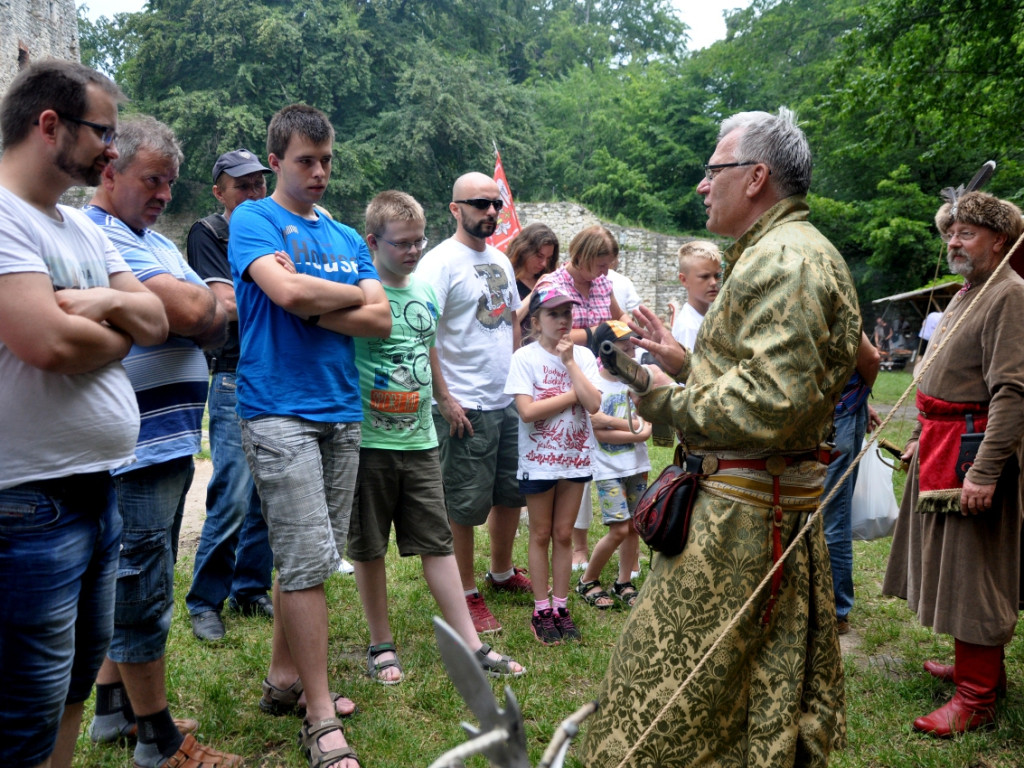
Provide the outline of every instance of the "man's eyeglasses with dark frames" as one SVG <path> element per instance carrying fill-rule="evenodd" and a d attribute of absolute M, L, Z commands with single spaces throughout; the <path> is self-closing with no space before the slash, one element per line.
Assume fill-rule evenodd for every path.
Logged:
<path fill-rule="evenodd" d="M 110 145 L 116 138 L 117 132 L 115 127 L 97 123 L 79 118 L 72 117 L 58 112 L 58 116 L 63 120 L 92 128 L 97 134 L 105 145 Z"/>
<path fill-rule="evenodd" d="M 246 193 L 253 191 L 261 190 L 266 188 L 266 179 L 261 179 L 255 182 L 247 182 L 240 184 L 231 185 L 233 189 Z"/>
<path fill-rule="evenodd" d="M 704 170 L 705 178 L 709 181 L 713 181 L 719 172 L 727 168 L 748 166 L 760 164 L 756 161 L 746 161 L 744 162 L 738 162 L 708 165 L 704 165 Z"/>
<path fill-rule="evenodd" d="M 428 242 L 427 238 L 415 241 L 406 241 L 394 242 L 386 239 L 378 235 L 377 237 L 380 241 L 384 242 L 401 251 L 407 252 L 415 250 L 422 250 L 427 246 Z"/>
<path fill-rule="evenodd" d="M 500 212 L 504 204 L 502 199 L 473 198 L 473 199 L 454 200 L 453 202 L 460 204 L 467 204 L 479 210 L 484 211 L 488 210 L 492 205 L 496 212 Z"/>

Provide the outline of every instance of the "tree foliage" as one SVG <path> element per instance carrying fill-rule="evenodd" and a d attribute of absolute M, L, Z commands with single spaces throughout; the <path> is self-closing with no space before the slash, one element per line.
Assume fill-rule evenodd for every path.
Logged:
<path fill-rule="evenodd" d="M 608 219 L 672 231 L 702 232 L 705 212 L 695 189 L 722 118 L 739 110 L 795 108 L 816 154 L 811 214 L 849 261 L 864 300 L 914 287 L 933 277 L 939 244 L 931 223 L 941 187 L 965 182 L 985 159 L 1000 163 L 990 191 L 1022 201 L 1024 197 L 1024 159 L 1013 110 L 1024 98 L 1024 10 L 1016 0 L 754 0 L 727 16 L 727 38 L 699 52 L 686 52 L 686 30 L 669 0 L 494 0 L 485 7 L 462 0 L 150 0 L 145 12 L 91 22 L 79 13 L 83 61 L 113 74 L 132 99 L 129 109 L 151 113 L 174 127 L 187 153 L 178 205 L 205 212 L 211 162 L 219 153 L 244 145 L 262 152 L 267 121 L 282 105 L 301 100 L 327 111 L 337 130 L 335 171 L 326 201 L 343 219 L 358 223 L 365 200 L 384 187 L 404 188 L 425 202 L 435 229 L 449 224 L 444 205 L 454 177 L 468 170 L 490 171 L 495 143 L 499 145 L 516 199 L 569 199 L 584 203 Z"/>

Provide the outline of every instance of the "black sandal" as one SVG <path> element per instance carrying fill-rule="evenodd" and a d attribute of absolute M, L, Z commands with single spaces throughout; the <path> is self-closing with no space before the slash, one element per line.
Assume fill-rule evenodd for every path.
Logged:
<path fill-rule="evenodd" d="M 580 576 L 578 583 L 575 587 L 575 591 L 579 594 L 586 603 L 600 610 L 611 608 L 614 604 L 610 595 L 602 588 L 599 580 L 584 582 Z M 610 602 L 600 605 L 598 601 L 604 599 Z M 590 591 L 595 588 L 599 591 L 594 592 Z"/>
<path fill-rule="evenodd" d="M 371 679 L 385 685 L 396 685 L 404 681 L 404 670 L 398 658 L 397 649 L 393 641 L 368 646 L 367 661 L 367 672 Z M 399 678 L 392 680 L 385 679 L 379 676 L 383 670 L 394 667 L 399 670 Z M 376 661 L 377 657 L 385 653 L 390 653 L 394 655 L 393 659 L 380 662 Z"/>
<path fill-rule="evenodd" d="M 499 654 L 500 659 L 496 660 L 491 658 L 489 655 L 493 648 L 484 642 L 476 652 L 477 660 L 485 673 L 492 677 L 501 677 L 505 676 L 518 677 L 525 674 L 526 669 L 522 668 L 517 672 L 512 670 L 511 665 L 513 661 L 509 656 Z"/>
<path fill-rule="evenodd" d="M 622 602 L 626 608 L 631 608 L 635 603 L 638 597 L 638 591 L 631 581 L 620 583 L 615 581 L 611 589 L 612 596 Z"/>

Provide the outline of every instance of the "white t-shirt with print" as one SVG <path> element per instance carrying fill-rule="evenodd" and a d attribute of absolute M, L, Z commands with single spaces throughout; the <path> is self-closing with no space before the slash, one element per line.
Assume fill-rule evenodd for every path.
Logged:
<path fill-rule="evenodd" d="M 585 477 L 591 474 L 591 429 L 589 413 L 577 402 L 571 407 L 550 418 L 528 423 L 520 420 L 518 434 L 519 462 L 517 478 L 534 480 Z M 507 395 L 525 394 L 536 400 L 561 394 L 573 387 L 569 373 L 559 357 L 546 351 L 538 342 L 519 349 L 514 355 L 504 390 Z M 593 380 L 597 375 L 597 365 L 593 355 L 587 348 L 576 345 L 573 349 L 575 362 L 588 379 Z"/>
<path fill-rule="evenodd" d="M 520 302 L 512 267 L 507 257 L 491 245 L 483 251 L 475 251 L 450 237 L 423 256 L 415 274 L 433 287 L 438 303 L 439 318 L 435 340 L 442 373 L 450 393 L 465 408 L 489 411 L 505 408 L 512 400 L 503 390 L 513 353 L 513 325 Z"/>
<path fill-rule="evenodd" d="M 646 442 L 621 444 L 601 443 L 595 434 L 593 442 L 592 467 L 594 480 L 627 478 L 651 469 Z M 625 384 L 617 380 L 610 381 L 599 374 L 590 379 L 602 395 L 601 412 L 613 418 L 627 419 L 627 406 L 630 390 Z M 635 407 L 631 407 L 630 411 L 635 414 Z"/>

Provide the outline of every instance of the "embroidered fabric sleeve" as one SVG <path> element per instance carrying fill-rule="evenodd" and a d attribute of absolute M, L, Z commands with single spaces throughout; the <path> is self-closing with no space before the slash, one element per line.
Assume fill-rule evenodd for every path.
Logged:
<path fill-rule="evenodd" d="M 686 388 L 656 392 L 641 402 L 640 414 L 655 421 L 668 421 L 681 432 L 688 445 L 709 448 L 736 448 L 746 450 L 781 450 L 809 448 L 825 438 L 836 396 L 852 371 L 860 329 L 860 320 L 852 285 L 828 265 L 828 257 L 798 243 L 793 246 L 755 246 L 738 263 L 707 320 L 712 323 L 701 355 L 694 360 Z"/>

